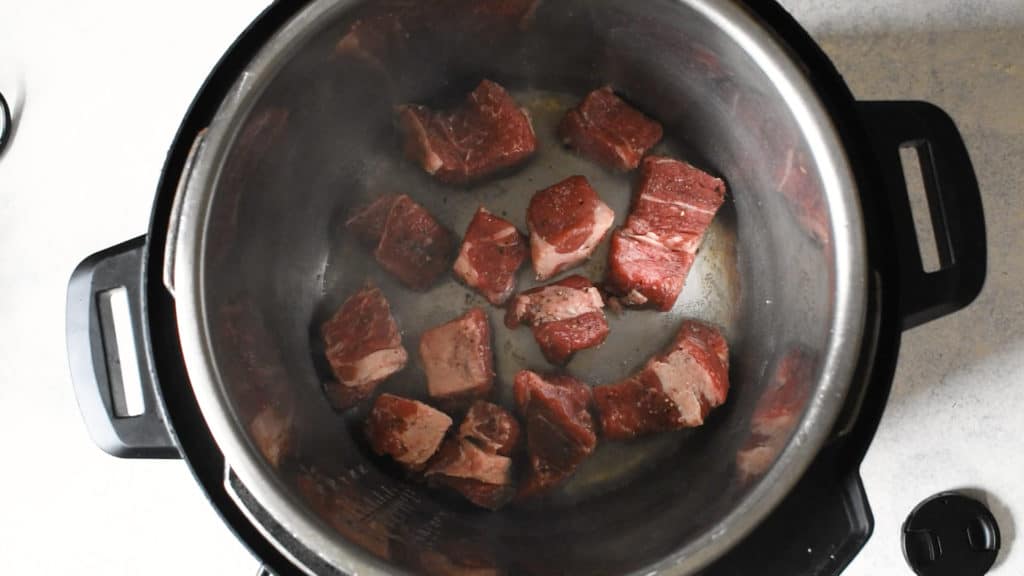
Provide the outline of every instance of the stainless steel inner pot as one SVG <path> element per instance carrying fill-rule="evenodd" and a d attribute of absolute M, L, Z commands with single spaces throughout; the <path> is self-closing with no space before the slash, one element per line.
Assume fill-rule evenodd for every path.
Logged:
<path fill-rule="evenodd" d="M 824 442 L 848 389 L 860 344 L 864 313 L 865 259 L 857 191 L 838 136 L 806 78 L 780 43 L 738 4 L 726 1 L 542 0 L 528 22 L 509 27 L 482 20 L 476 10 L 452 11 L 409 34 L 412 48 L 386 63 L 336 54 L 336 45 L 355 21 L 381 8 L 373 2 L 318 0 L 297 14 L 253 59 L 198 142 L 174 203 L 165 279 L 175 298 L 184 358 L 201 410 L 231 470 L 227 480 L 255 521 L 287 555 L 312 573 L 551 574 L 692 573 L 720 555 L 758 523 L 795 483 Z M 341 415 L 331 410 L 320 389 L 327 377 L 317 329 L 336 306 L 369 277 L 383 288 L 393 305 L 408 350 L 415 352 L 420 332 L 484 302 L 449 277 L 424 295 L 406 290 L 390 279 L 343 232 L 347 210 L 383 192 L 408 192 L 460 236 L 478 204 L 503 214 L 525 231 L 525 206 L 533 192 L 572 174 L 584 174 L 624 221 L 632 177 L 611 174 L 561 149 L 552 132 L 562 112 L 588 91 L 607 83 L 662 124 L 668 137 L 658 151 L 682 157 L 725 179 L 730 190 L 673 312 L 630 311 L 610 318 L 612 334 L 602 347 L 579 354 L 565 370 L 594 385 L 615 382 L 662 348 L 685 316 L 722 325 L 731 346 L 730 399 L 699 429 L 625 443 L 604 443 L 570 483 L 541 502 L 490 513 L 408 481 L 366 448 L 360 431 L 366 407 Z M 443 188 L 405 160 L 391 118 L 393 105 L 410 101 L 443 104 L 460 100 L 482 77 L 502 82 L 533 115 L 542 151 L 524 168 L 468 188 Z M 752 415 L 777 385 L 776 370 L 795 353 L 806 362 L 793 421 L 769 438 L 751 432 Z M 501 311 L 491 309 L 499 387 L 506 396 L 516 369 L 549 370 L 527 330 L 508 331 L 500 324 Z M 250 433 L 263 419 L 290 424 L 288 449 L 268 461 Z M 380 389 L 425 397 L 424 380 L 415 360 Z M 768 445 L 756 470 L 736 464 L 753 440 Z M 582 271 L 596 281 L 604 275 L 604 249 Z M 528 268 L 522 270 L 520 288 L 533 285 Z M 400 13 L 410 3 L 392 1 L 387 4 Z"/>

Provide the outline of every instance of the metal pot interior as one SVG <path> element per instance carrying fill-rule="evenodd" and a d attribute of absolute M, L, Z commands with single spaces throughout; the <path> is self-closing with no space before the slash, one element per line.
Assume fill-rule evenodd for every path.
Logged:
<path fill-rule="evenodd" d="M 862 257 L 856 235 L 860 222 L 849 198 L 827 126 L 801 106 L 812 95 L 793 90 L 788 71 L 765 69 L 764 38 L 746 35 L 754 24 L 740 8 L 673 1 L 543 0 L 525 23 L 481 16 L 481 10 L 516 2 L 464 2 L 477 7 L 420 15 L 406 27 L 411 48 L 378 61 L 339 54 L 336 47 L 354 22 L 380 13 L 381 3 L 317 2 L 264 50 L 277 52 L 250 67 L 245 102 L 227 102 L 217 121 L 226 125 L 201 154 L 214 159 L 203 195 L 206 218 L 195 224 L 201 231 L 195 299 L 202 303 L 197 318 L 179 318 L 182 337 L 202 339 L 215 370 L 207 382 L 190 367 L 194 387 L 215 387 L 236 428 L 249 438 L 256 425 L 290 424 L 288 448 L 248 473 L 248 480 L 285 494 L 293 508 L 270 510 L 285 527 L 311 522 L 325 538 L 317 545 L 296 528 L 288 551 L 304 564 L 302 549 L 338 569 L 410 570 L 441 574 L 613 574 L 661 568 L 685 573 L 705 563 L 746 531 L 799 475 L 817 448 L 844 395 L 857 344 L 839 337 L 858 334 L 858 312 L 849 260 Z M 533 192 L 572 174 L 585 174 L 623 222 L 628 209 L 632 178 L 608 172 L 562 149 L 552 132 L 562 113 L 583 94 L 606 83 L 664 125 L 667 138 L 657 151 L 681 157 L 725 179 L 729 196 L 706 239 L 682 296 L 672 312 L 633 311 L 610 316 L 611 336 L 601 348 L 580 353 L 565 370 L 594 385 L 616 382 L 666 345 L 684 316 L 722 325 L 731 347 L 730 398 L 700 429 L 600 447 L 572 481 L 543 501 L 488 513 L 403 478 L 401 471 L 371 453 L 361 436 L 366 407 L 342 415 L 330 410 L 320 386 L 331 377 L 321 353 L 319 326 L 347 296 L 369 278 L 385 289 L 413 360 L 380 389 L 425 398 L 425 381 L 415 359 L 419 333 L 481 304 L 491 311 L 498 383 L 508 406 L 512 377 L 520 367 L 549 370 L 527 330 L 509 331 L 501 324 L 501 313 L 449 277 L 425 294 L 408 291 L 389 278 L 343 231 L 349 209 L 383 192 L 408 192 L 460 236 L 478 204 L 500 213 L 525 230 L 525 207 Z M 542 151 L 526 168 L 466 189 L 440 186 L 403 158 L 392 120 L 393 105 L 406 102 L 452 103 L 483 78 L 504 84 L 532 112 Z M 792 386 L 791 416 L 767 432 L 752 425 L 778 395 L 780 365 L 795 357 L 802 363 Z M 222 444 L 230 466 L 265 450 L 258 439 L 243 447 L 245 457 Z M 582 270 L 595 281 L 603 277 L 604 250 Z M 385 2 L 399 16 L 416 2 Z M 520 289 L 534 285 L 528 267 L 520 272 Z M 219 418 L 202 403 L 207 420 Z"/>

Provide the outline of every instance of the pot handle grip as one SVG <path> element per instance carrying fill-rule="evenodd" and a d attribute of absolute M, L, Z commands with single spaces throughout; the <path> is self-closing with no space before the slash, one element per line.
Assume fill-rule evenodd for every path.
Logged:
<path fill-rule="evenodd" d="M 126 458 L 180 458 L 172 432 L 163 417 L 157 398 L 156 376 L 150 365 L 143 336 L 142 265 L 146 241 L 144 235 L 100 252 L 85 259 L 73 272 L 68 287 L 66 318 L 66 337 L 71 374 L 79 407 L 90 435 L 96 444 L 111 455 Z M 137 372 L 139 387 L 129 386 L 133 381 L 128 371 Z"/>
<path fill-rule="evenodd" d="M 859 113 L 867 129 L 880 167 L 889 207 L 894 217 L 895 240 L 900 262 L 900 308 L 903 329 L 907 330 L 956 311 L 970 304 L 982 290 L 987 264 L 986 235 L 982 203 L 978 183 L 964 141 L 952 119 L 941 109 L 930 103 L 914 101 L 867 101 L 858 103 Z M 900 148 L 911 147 L 917 149 L 941 268 L 935 271 L 925 272 L 920 254 L 907 185 L 900 156 Z"/>

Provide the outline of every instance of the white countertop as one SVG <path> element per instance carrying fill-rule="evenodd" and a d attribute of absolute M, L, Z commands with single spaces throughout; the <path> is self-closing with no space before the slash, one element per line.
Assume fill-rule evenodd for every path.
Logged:
<path fill-rule="evenodd" d="M 168 144 L 201 82 L 231 41 L 266 6 L 266 1 L 143 3 L 118 0 L 95 2 L 0 0 L 0 88 L 15 109 L 17 131 L 0 163 L 0 313 L 0 436 L 6 463 L 0 507 L 0 563 L 10 574 L 253 574 L 258 564 L 219 520 L 182 462 L 117 460 L 92 445 L 79 415 L 68 375 L 64 338 L 64 306 L 68 276 L 81 259 L 93 252 L 145 232 L 154 191 Z M 898 529 L 907 512 L 923 498 L 946 489 L 973 489 L 988 499 L 1003 529 L 1003 550 L 993 575 L 1024 574 L 1024 553 L 1014 541 L 1014 522 L 1024 518 L 1024 416 L 1024 199 L 1021 160 L 1024 156 L 1024 5 L 1018 0 L 859 1 L 783 0 L 833 58 L 859 98 L 931 100 L 946 109 L 961 126 L 981 182 L 989 231 L 989 276 L 981 297 L 969 309 L 906 334 L 890 403 L 862 471 L 876 522 L 875 534 L 847 572 L 853 575 L 910 574 L 899 549 Z"/>

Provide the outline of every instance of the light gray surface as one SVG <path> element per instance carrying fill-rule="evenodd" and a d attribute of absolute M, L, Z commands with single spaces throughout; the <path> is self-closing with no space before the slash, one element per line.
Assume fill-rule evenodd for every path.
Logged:
<path fill-rule="evenodd" d="M 19 128 L 0 164 L 0 314 L 0 441 L 6 464 L 3 485 L 0 563 L 12 574 L 252 574 L 256 564 L 214 514 L 180 462 L 118 461 L 92 446 L 78 415 L 67 373 L 63 340 L 65 287 L 71 270 L 83 256 L 144 231 L 163 156 L 183 113 L 210 68 L 236 35 L 263 7 L 266 1 L 147 3 L 113 0 L 100 3 L 0 0 L 0 88 L 12 103 Z M 1024 574 L 1024 555 L 1011 530 L 1024 516 L 1024 452 L 1019 446 L 1024 434 L 1024 210 L 1021 165 L 1024 147 L 1024 4 L 1017 0 L 839 1 L 783 0 L 835 60 L 856 94 L 863 98 L 922 98 L 943 105 L 960 124 L 980 176 L 989 226 L 990 270 L 985 290 L 971 309 L 906 334 L 892 399 L 862 471 L 876 520 L 876 533 L 847 573 L 856 576 L 910 574 L 899 552 L 898 529 L 906 513 L 920 500 L 938 490 L 967 487 L 986 491 L 1003 526 L 1004 550 L 994 575 Z"/>

